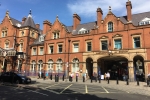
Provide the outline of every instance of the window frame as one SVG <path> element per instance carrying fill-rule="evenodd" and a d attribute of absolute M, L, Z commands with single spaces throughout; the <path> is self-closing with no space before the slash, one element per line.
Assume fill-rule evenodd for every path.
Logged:
<path fill-rule="evenodd" d="M 79 43 L 78 42 L 74 42 L 73 45 L 73 52 L 80 52 L 79 51 Z M 78 46 L 77 50 L 78 49 L 77 51 L 75 51 L 75 44 L 77 44 Z"/>
<path fill-rule="evenodd" d="M 88 52 L 91 52 L 92 51 L 92 41 L 86 41 L 86 51 Z M 88 43 L 90 43 L 91 45 L 91 50 L 89 51 L 88 48 Z"/>
<path fill-rule="evenodd" d="M 32 50 L 32 55 L 37 55 L 37 48 L 33 47 Z M 34 51 L 35 48 L 35 53 Z"/>
<path fill-rule="evenodd" d="M 100 49 L 102 51 L 106 51 L 102 49 L 104 48 L 103 47 L 102 42 L 106 41 L 107 43 L 107 49 L 105 50 L 108 50 L 109 43 L 108 39 L 100 39 L 100 46 L 101 44 Z"/>
<path fill-rule="evenodd" d="M 114 50 L 118 50 L 123 49 L 123 43 L 122 38 L 118 37 L 120 38 L 114 38 L 113 41 L 114 45 L 112 46 L 114 46 Z M 116 42 L 114 41 L 119 40 L 121 41 L 121 48 L 116 48 L 116 45 L 115 47 L 116 43 Z"/>
<path fill-rule="evenodd" d="M 42 46 L 40 47 L 39 48 L 39 55 L 44 55 L 44 47 Z M 41 48 L 43 48 L 43 54 L 41 54 L 41 50 L 40 52 Z"/>
<path fill-rule="evenodd" d="M 132 44 L 133 49 L 134 49 L 142 48 L 142 46 L 141 35 L 134 35 L 132 36 L 132 40 L 133 46 Z M 140 47 L 137 47 L 135 48 L 134 42 L 134 38 L 138 38 L 139 36 L 140 40 Z"/>
<path fill-rule="evenodd" d="M 58 44 L 57 47 L 57 53 L 63 53 L 63 45 L 62 44 Z M 61 51 L 62 52 L 59 51 L 60 49 L 59 45 L 60 46 L 62 46 Z"/>
<path fill-rule="evenodd" d="M 114 23 L 111 21 L 110 20 L 107 24 L 107 32 L 113 32 L 114 30 Z"/>

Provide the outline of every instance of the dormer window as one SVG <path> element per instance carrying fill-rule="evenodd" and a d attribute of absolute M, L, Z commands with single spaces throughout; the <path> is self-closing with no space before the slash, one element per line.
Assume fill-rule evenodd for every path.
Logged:
<path fill-rule="evenodd" d="M 150 24 L 150 18 L 146 18 L 148 17 L 145 18 L 139 22 L 139 25 L 146 25 Z"/>
<path fill-rule="evenodd" d="M 34 37 L 34 33 L 33 34 L 32 32 L 31 37 Z"/>
<path fill-rule="evenodd" d="M 58 39 L 59 37 L 59 33 L 53 33 L 53 39 Z"/>
<path fill-rule="evenodd" d="M 84 34 L 89 33 L 89 30 L 84 29 L 86 28 L 81 28 L 78 32 L 78 34 Z"/>
<path fill-rule="evenodd" d="M 24 36 L 24 31 L 23 32 L 22 30 L 21 35 Z"/>
<path fill-rule="evenodd" d="M 42 36 L 40 36 L 39 41 L 42 42 L 44 41 L 44 37 Z"/>

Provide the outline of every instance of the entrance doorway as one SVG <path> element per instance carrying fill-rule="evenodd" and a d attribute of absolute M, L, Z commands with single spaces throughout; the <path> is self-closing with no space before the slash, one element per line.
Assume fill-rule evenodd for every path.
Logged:
<path fill-rule="evenodd" d="M 110 73 L 110 79 L 116 79 L 117 76 L 119 80 L 126 80 L 124 79 L 128 78 L 128 61 L 125 57 L 117 56 L 107 56 L 105 57 L 99 58 L 97 61 L 99 68 L 100 66 L 101 75 L 103 75 L 108 72 Z"/>
<path fill-rule="evenodd" d="M 86 68 L 89 78 L 91 79 L 93 72 L 93 62 L 92 58 L 87 58 L 86 61 Z"/>
<path fill-rule="evenodd" d="M 136 77 L 138 73 L 139 79 L 141 81 L 145 81 L 145 77 L 144 74 L 145 76 L 144 72 L 145 74 L 144 64 L 144 60 L 142 56 L 138 55 L 134 57 L 133 60 L 134 67 L 134 71 L 135 81 L 137 77 Z"/>

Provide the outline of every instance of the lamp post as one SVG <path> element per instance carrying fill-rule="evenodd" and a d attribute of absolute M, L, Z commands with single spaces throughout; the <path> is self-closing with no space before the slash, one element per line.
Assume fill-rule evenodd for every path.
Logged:
<path fill-rule="evenodd" d="M 17 53 L 17 49 L 20 44 L 18 43 L 15 44 L 16 47 L 16 51 L 15 49 L 16 53 L 14 57 L 16 57 L 14 59 L 14 61 L 13 64 L 14 62 L 13 67 L 13 71 L 15 71 L 15 69 L 17 58 L 18 54 Z"/>
<path fill-rule="evenodd" d="M 110 50 L 108 50 L 108 54 L 110 58 L 111 55 L 113 55 L 112 51 Z"/>
<path fill-rule="evenodd" d="M 66 80 L 68 76 L 68 80 L 69 79 L 69 60 L 70 48 L 70 44 L 71 40 L 68 40 L 68 59 L 67 66 L 68 68 L 66 68 L 66 72 L 68 69 L 68 73 L 65 74 L 68 74 L 68 75 L 66 75 Z"/>

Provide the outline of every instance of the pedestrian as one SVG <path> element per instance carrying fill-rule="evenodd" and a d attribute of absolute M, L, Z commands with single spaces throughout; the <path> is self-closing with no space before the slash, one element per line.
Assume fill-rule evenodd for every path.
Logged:
<path fill-rule="evenodd" d="M 106 74 L 105 72 L 104 76 L 104 80 L 106 80 L 107 79 Z"/>
<path fill-rule="evenodd" d="M 109 80 L 110 78 L 110 73 L 108 71 L 106 74 L 106 79 Z"/>
<path fill-rule="evenodd" d="M 38 72 L 38 79 L 40 79 L 40 72 Z"/>

